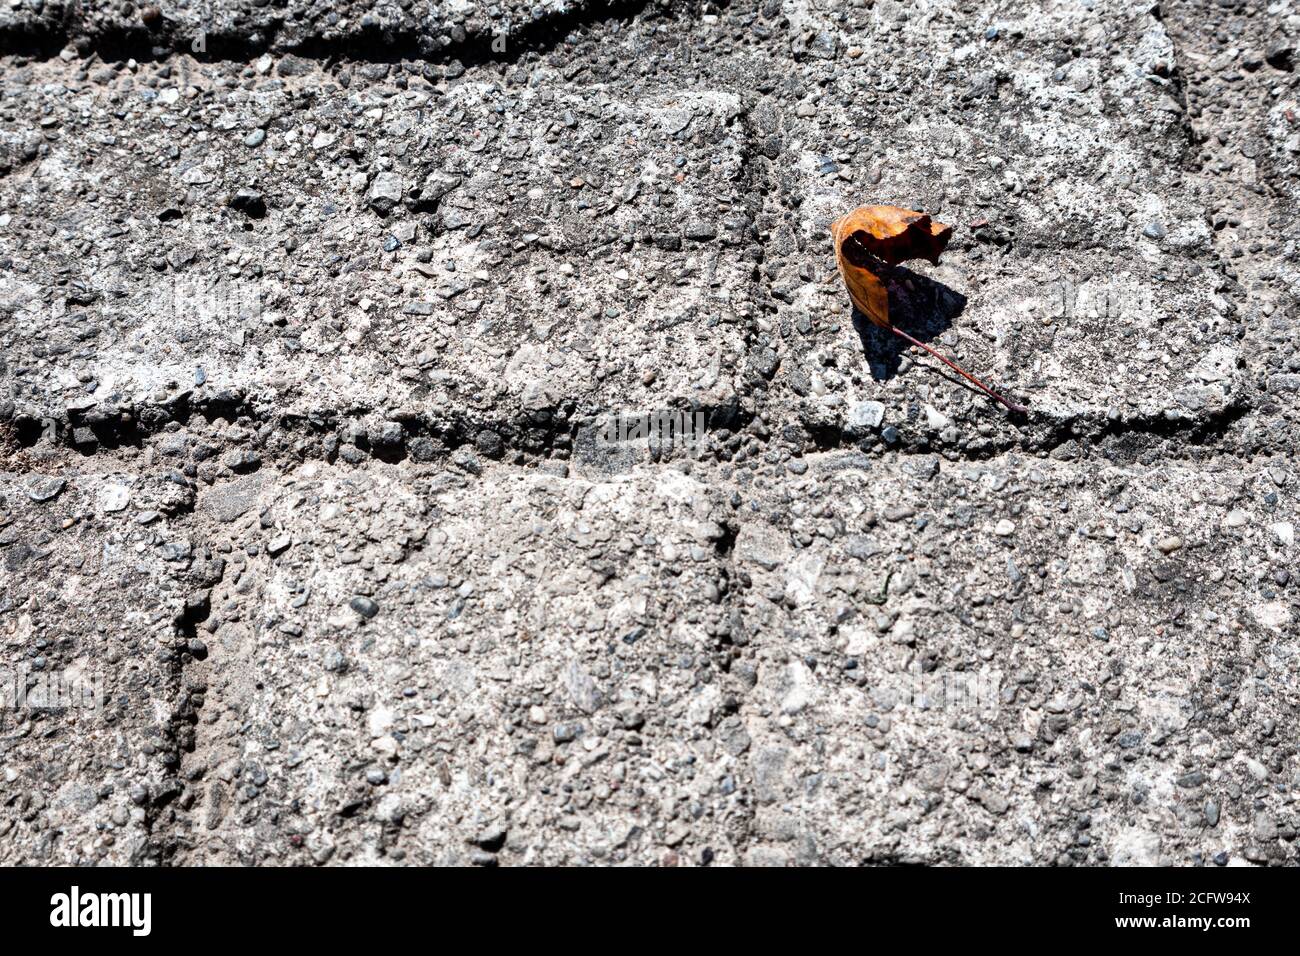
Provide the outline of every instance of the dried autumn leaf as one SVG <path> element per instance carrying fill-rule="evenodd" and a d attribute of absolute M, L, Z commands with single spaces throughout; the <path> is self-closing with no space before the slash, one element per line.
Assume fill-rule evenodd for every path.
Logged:
<path fill-rule="evenodd" d="M 892 324 L 889 317 L 888 290 L 885 277 L 888 270 L 907 260 L 920 258 L 936 265 L 952 234 L 952 228 L 932 220 L 929 214 L 892 206 L 862 206 L 832 222 L 832 234 L 835 245 L 837 264 L 854 305 L 872 322 L 930 353 L 1012 411 L 1026 414 L 1027 408 L 1006 399 L 937 351 Z"/>
<path fill-rule="evenodd" d="M 864 206 L 856 209 L 832 223 L 838 267 L 855 305 L 875 324 L 883 328 L 890 327 L 887 289 L 882 277 L 881 263 L 891 267 L 909 259 L 922 258 L 936 265 L 952 234 L 952 227 L 934 222 L 928 214 L 891 206 Z"/>

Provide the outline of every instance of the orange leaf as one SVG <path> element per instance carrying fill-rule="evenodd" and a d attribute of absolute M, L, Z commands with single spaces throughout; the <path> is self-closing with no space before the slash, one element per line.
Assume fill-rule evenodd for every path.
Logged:
<path fill-rule="evenodd" d="M 885 271 L 908 259 L 923 258 L 936 265 L 952 234 L 952 227 L 931 221 L 929 214 L 890 206 L 863 206 L 834 221 L 831 228 L 835 244 L 837 264 L 854 304 L 870 321 L 931 354 L 1013 412 L 1025 414 L 1028 410 L 1024 405 L 1008 400 L 951 360 L 890 322 L 887 286 L 882 276 Z"/>
<path fill-rule="evenodd" d="M 862 206 L 836 220 L 832 225 L 838 267 L 854 303 L 873 323 L 881 327 L 890 327 L 887 288 L 881 276 L 882 266 L 894 266 L 908 259 L 923 258 L 936 265 L 952 234 L 952 228 L 932 221 L 929 214 L 890 206 Z"/>

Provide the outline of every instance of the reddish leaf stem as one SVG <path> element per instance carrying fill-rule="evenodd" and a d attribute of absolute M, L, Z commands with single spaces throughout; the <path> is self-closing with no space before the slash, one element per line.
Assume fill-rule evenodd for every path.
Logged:
<path fill-rule="evenodd" d="M 952 361 L 941 354 L 926 344 L 918 340 L 898 327 L 891 324 L 890 328 L 896 334 L 907 341 L 920 347 L 947 365 L 1014 413 L 1028 414 L 1028 407 L 1009 401 Z"/>

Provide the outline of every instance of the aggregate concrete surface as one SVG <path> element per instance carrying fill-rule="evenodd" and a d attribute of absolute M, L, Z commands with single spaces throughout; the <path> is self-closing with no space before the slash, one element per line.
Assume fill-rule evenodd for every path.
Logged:
<path fill-rule="evenodd" d="M 1296 863 L 1300 812 L 1300 593 L 1296 576 L 1300 219 L 1300 11 L 1288 0 L 737 1 L 733 2 L 196 0 L 153 4 L 2 0 L 0 30 L 0 667 L 12 697 L 0 712 L 0 864 L 1252 865 Z M 868 202 L 924 209 L 956 229 L 940 265 L 900 274 L 891 289 L 896 321 L 1031 407 L 1011 416 L 918 350 L 905 348 L 855 317 L 835 269 L 829 221 Z M 680 413 L 704 431 L 621 439 L 611 418 Z M 93 690 L 93 701 L 13 696 L 49 682 Z"/>

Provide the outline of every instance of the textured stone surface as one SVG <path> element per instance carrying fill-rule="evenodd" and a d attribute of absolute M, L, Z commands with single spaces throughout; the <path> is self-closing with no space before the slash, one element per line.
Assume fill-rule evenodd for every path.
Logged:
<path fill-rule="evenodd" d="M 193 864 L 1264 864 L 1296 861 L 1297 473 L 1296 179 L 1300 152 L 1294 13 L 1253 4 L 744 2 L 726 4 L 310 4 L 6 5 L 0 34 L 0 667 L 35 686 L 44 674 L 99 682 L 100 706 L 6 706 L 0 716 L 0 861 Z M 876 202 L 923 208 L 956 230 L 941 264 L 897 277 L 892 311 L 899 324 L 1029 404 L 1030 414 L 1010 417 L 933 360 L 864 326 L 837 280 L 826 225 L 849 207 Z M 677 432 L 619 439 L 608 423 L 671 415 Z"/>

